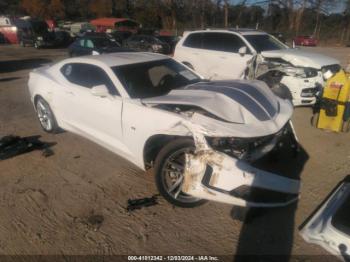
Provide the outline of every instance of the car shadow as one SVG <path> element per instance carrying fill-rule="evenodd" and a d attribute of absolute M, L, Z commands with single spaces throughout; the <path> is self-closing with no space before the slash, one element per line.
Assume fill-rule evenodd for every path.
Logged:
<path fill-rule="evenodd" d="M 243 224 L 236 249 L 234 261 L 279 261 L 277 262 L 289 261 L 293 244 L 293 236 L 295 227 L 294 222 L 294 218 L 298 203 L 295 202 L 285 207 L 273 208 L 245 208 L 233 207 L 231 214 L 232 218 L 242 220 Z M 307 152 L 300 146 L 299 151 L 296 155 L 294 151 L 281 149 L 266 156 L 255 163 L 254 166 L 278 174 L 282 174 L 286 177 L 299 180 L 300 176 L 305 164 L 309 158 Z"/>
<path fill-rule="evenodd" d="M 9 77 L 5 78 L 0 78 L 0 82 L 4 82 L 13 81 L 19 79 L 21 79 L 21 77 Z"/>
<path fill-rule="evenodd" d="M 51 148 L 56 145 L 56 142 L 45 142 L 40 140 L 41 136 L 40 135 L 25 137 L 21 137 L 12 135 L 8 135 L 0 138 L 0 161 L 5 160 L 24 154 L 37 150 L 42 151 L 42 155 L 46 157 L 50 156 L 54 154 Z"/>
<path fill-rule="evenodd" d="M 14 60 L 4 61 L 0 61 L 0 73 L 8 73 L 22 70 L 38 68 L 48 63 L 52 62 L 52 60 L 44 58 L 31 58 L 33 59 Z"/>

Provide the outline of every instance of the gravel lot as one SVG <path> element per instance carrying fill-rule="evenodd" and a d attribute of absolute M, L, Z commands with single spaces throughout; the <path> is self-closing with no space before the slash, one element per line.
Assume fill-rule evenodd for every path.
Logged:
<path fill-rule="evenodd" d="M 316 246 L 308 244 L 298 235 L 298 227 L 342 178 L 349 173 L 350 163 L 350 134 L 339 134 L 321 131 L 310 126 L 311 108 L 297 108 L 293 118 L 294 124 L 301 144 L 304 150 L 297 158 L 279 158 L 275 164 L 280 171 L 300 176 L 303 183 L 300 201 L 296 204 L 288 207 L 259 212 L 250 223 L 243 223 L 235 218 L 232 206 L 216 203 L 210 203 L 194 209 L 174 208 L 161 198 L 158 205 L 128 213 L 125 209 L 128 198 L 147 197 L 156 193 L 152 172 L 144 173 L 128 162 L 87 140 L 67 132 L 56 135 L 45 134 L 41 129 L 31 105 L 27 88 L 28 73 L 32 68 L 65 58 L 66 50 L 36 50 L 30 47 L 24 48 L 17 46 L 0 46 L 0 137 L 9 134 L 24 136 L 40 135 L 42 141 L 57 142 L 52 148 L 55 154 L 47 158 L 43 157 L 39 150 L 0 162 L 0 254 L 116 254 L 143 255 L 168 254 L 181 255 L 198 254 L 202 255 L 269 254 L 287 255 L 283 260 L 292 255 L 328 255 L 326 251 Z M 340 59 L 344 66 L 350 57 L 350 48 L 320 48 L 308 48 Z M 103 217 L 103 221 L 94 221 L 97 215 Z"/>

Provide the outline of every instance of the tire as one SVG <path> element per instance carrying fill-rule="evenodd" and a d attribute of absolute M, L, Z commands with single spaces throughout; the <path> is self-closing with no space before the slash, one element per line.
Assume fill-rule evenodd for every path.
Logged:
<path fill-rule="evenodd" d="M 58 133 L 59 131 L 59 127 L 57 123 L 56 119 L 49 105 L 43 98 L 39 97 L 36 101 L 35 106 L 40 125 L 45 132 L 50 133 Z"/>
<path fill-rule="evenodd" d="M 180 138 L 170 142 L 163 147 L 157 156 L 156 159 L 154 168 L 155 172 L 155 181 L 159 192 L 167 201 L 176 206 L 186 208 L 190 208 L 200 206 L 208 201 L 201 199 L 183 193 L 179 187 L 181 187 L 182 182 L 170 192 L 171 186 L 174 186 L 179 180 L 183 178 L 181 168 L 175 167 L 172 164 L 183 167 L 184 163 L 184 156 L 185 152 L 190 152 L 194 150 L 194 144 L 192 140 L 188 138 Z M 175 170 L 171 172 L 165 171 L 165 169 Z M 178 193 L 176 197 L 174 196 Z"/>

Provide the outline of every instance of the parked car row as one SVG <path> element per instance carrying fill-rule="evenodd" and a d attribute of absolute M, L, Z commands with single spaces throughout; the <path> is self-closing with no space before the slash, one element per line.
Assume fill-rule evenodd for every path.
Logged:
<path fill-rule="evenodd" d="M 69 46 L 68 50 L 69 56 L 74 56 L 87 55 L 118 52 L 133 51 L 142 51 L 165 54 L 171 54 L 176 44 L 176 37 L 168 36 L 162 36 L 164 37 L 149 35 L 132 35 L 125 39 L 122 39 L 128 35 L 124 32 L 104 33 L 86 32 L 80 37 L 75 40 L 74 43 Z M 161 38 L 165 41 L 160 40 Z"/>
<path fill-rule="evenodd" d="M 133 35 L 125 41 L 124 45 L 129 48 L 134 49 L 140 51 L 154 52 L 155 53 L 170 54 L 172 50 L 169 44 L 159 39 L 158 37 L 150 35 Z"/>
<path fill-rule="evenodd" d="M 122 52 L 131 51 L 130 49 L 124 48 L 117 42 L 114 38 L 108 37 L 108 35 L 104 33 L 85 33 L 84 36 L 77 39 L 68 47 L 68 53 L 70 57 L 76 56 L 89 55 L 96 55 L 106 53 Z"/>
<path fill-rule="evenodd" d="M 334 75 L 340 68 L 339 61 L 325 56 L 288 47 L 273 36 L 261 31 L 244 29 L 237 30 L 207 30 L 187 32 L 177 45 L 173 57 L 197 72 L 207 79 L 216 80 L 247 79 L 256 79 L 265 82 L 275 94 L 282 98 L 291 100 L 295 106 L 304 105 L 313 105 L 316 101 L 316 95 L 322 88 L 325 82 L 324 73 L 329 72 Z M 69 56 L 75 56 L 119 52 L 142 51 L 169 54 L 170 50 L 170 44 L 165 43 L 155 36 L 145 35 L 133 35 L 123 42 L 122 46 L 110 34 L 100 33 L 87 33 L 82 37 L 76 40 L 69 48 Z"/>

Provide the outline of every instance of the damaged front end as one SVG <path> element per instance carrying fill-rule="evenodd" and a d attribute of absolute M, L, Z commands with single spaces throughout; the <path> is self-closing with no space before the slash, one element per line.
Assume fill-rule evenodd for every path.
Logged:
<path fill-rule="evenodd" d="M 245 74 L 245 79 L 255 79 L 260 80 L 266 83 L 276 95 L 282 98 L 291 100 L 295 106 L 302 105 L 313 105 L 316 101 L 316 95 L 323 88 L 324 82 L 322 71 L 306 65 L 302 66 L 301 65 L 297 66 L 279 57 L 265 57 L 261 54 L 255 55 L 248 65 L 248 68 Z"/>
<path fill-rule="evenodd" d="M 251 81 L 237 80 L 235 81 L 223 81 L 201 82 L 171 91 L 167 95 L 141 100 L 144 104 L 162 112 L 171 112 L 170 116 L 176 117 L 179 121 L 174 121 L 171 127 L 166 130 L 167 135 L 186 137 L 192 136 L 194 144 L 194 149 L 185 151 L 183 158 L 171 167 L 177 170 L 169 174 L 170 178 L 174 174 L 174 182 L 165 190 L 169 192 L 181 192 L 196 199 L 206 199 L 241 206 L 264 207 L 275 207 L 287 205 L 297 200 L 300 186 L 299 181 L 256 168 L 256 161 L 279 147 L 282 142 L 289 138 L 288 144 L 297 152 L 298 144 L 292 124 L 290 120 L 294 109 L 290 103 L 275 96 L 267 86 L 260 81 Z M 178 200 L 179 193 L 170 195 L 173 199 Z M 182 175 L 177 176 L 180 170 Z"/>
<path fill-rule="evenodd" d="M 193 134 L 196 147 L 196 152 L 186 154 L 186 161 L 184 173 L 184 181 L 182 187 L 182 191 L 194 197 L 245 207 L 279 207 L 288 205 L 298 200 L 298 196 L 300 187 L 300 181 L 288 178 L 269 172 L 255 168 L 250 163 L 260 158 L 272 150 L 284 135 L 290 135 L 297 146 L 297 141 L 290 121 L 281 131 L 274 135 L 264 139 L 257 139 L 239 147 L 233 145 L 235 139 L 225 145 L 215 145 L 215 150 L 207 141 L 213 142 L 213 138 L 208 139 L 200 132 L 191 130 Z M 286 134 L 289 130 L 292 133 Z"/>

